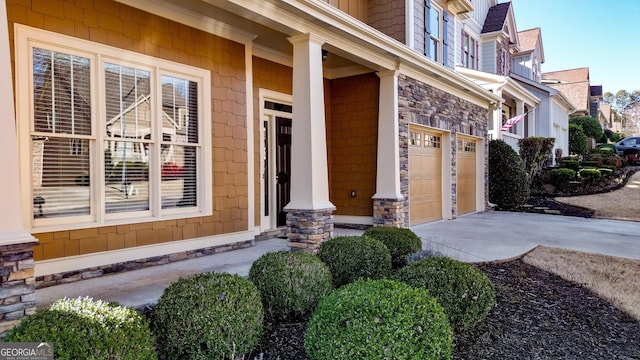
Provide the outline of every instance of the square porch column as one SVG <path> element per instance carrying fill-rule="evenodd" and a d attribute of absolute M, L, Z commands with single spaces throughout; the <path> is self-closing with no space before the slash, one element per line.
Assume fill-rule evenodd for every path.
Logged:
<path fill-rule="evenodd" d="M 0 198 L 3 202 L 0 211 L 0 336 L 19 323 L 23 316 L 33 314 L 35 310 L 35 286 L 33 248 L 38 242 L 23 226 L 20 182 L 19 175 L 19 161 L 13 97 L 13 89 L 10 58 L 6 2 L 2 1 L 0 5 L 0 78 L 6 79 L 0 83 L 0 116 L 0 161 L 3 165 L 4 173 L 0 178 Z M 24 183 L 28 184 L 30 180 L 24 179 Z"/>
<path fill-rule="evenodd" d="M 291 164 L 291 184 L 290 203 L 283 208 L 287 213 L 287 234 L 290 247 L 313 253 L 317 251 L 322 242 L 331 238 L 333 234 L 333 212 L 336 208 L 329 200 L 328 173 L 322 59 L 322 45 L 326 40 L 312 34 L 302 34 L 288 38 L 293 45 L 293 94 Z"/>
<path fill-rule="evenodd" d="M 380 79 L 379 92 L 378 143 L 377 156 L 376 191 L 373 197 L 373 220 L 374 226 L 385 226 L 402 227 L 406 225 L 406 209 L 404 197 L 401 193 L 399 136 L 398 93 L 398 70 L 377 72 Z"/>

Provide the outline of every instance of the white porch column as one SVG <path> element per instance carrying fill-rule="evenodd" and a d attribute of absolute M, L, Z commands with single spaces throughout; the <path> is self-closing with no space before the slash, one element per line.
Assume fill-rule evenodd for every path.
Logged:
<path fill-rule="evenodd" d="M 291 157 L 291 182 L 290 203 L 286 205 L 289 246 L 304 249 L 309 252 L 315 253 L 322 242 L 329 239 L 333 232 L 333 212 L 336 208 L 329 200 L 328 173 L 322 61 L 322 45 L 326 40 L 313 34 L 303 34 L 287 38 L 293 45 L 293 109 Z"/>
<path fill-rule="evenodd" d="M 33 246 L 37 244 L 37 240 L 24 228 L 22 213 L 19 164 L 14 106 L 14 97 L 11 68 L 6 1 L 0 1 L 0 80 L 0 95 L 0 152 L 0 161 L 3 165 L 4 174 L 0 178 L 0 197 L 2 201 L 0 208 L 0 270 L 0 303 L 4 303 L 5 299 L 19 295 L 19 300 L 12 299 L 12 305 L 0 307 L 0 334 L 3 334 L 17 324 L 24 315 L 34 314 L 35 310 L 35 286 L 33 252 Z M 28 185 L 29 179 L 22 182 Z"/>
<path fill-rule="evenodd" d="M 0 84 L 0 133 L 0 160 L 3 165 L 4 175 L 0 177 L 0 194 L 3 204 L 0 208 L 0 246 L 4 245 L 36 241 L 23 227 L 22 214 L 22 205 L 20 199 L 19 158 L 18 153 L 14 106 L 13 88 L 11 68 L 6 7 L 6 2 L 2 1 L 0 5 L 0 78 L 4 79 Z M 23 182 L 28 185 L 28 179 Z"/>
<path fill-rule="evenodd" d="M 335 209 L 335 207 L 329 200 L 327 155 L 322 60 L 322 51 L 321 46 L 325 40 L 313 34 L 303 34 L 288 38 L 293 45 L 293 109 L 291 165 L 291 201 L 284 209 L 304 209 L 308 210 Z"/>
<path fill-rule="evenodd" d="M 528 134 L 530 137 L 539 135 L 538 134 L 536 130 L 536 115 L 537 109 L 534 104 L 534 106 L 532 106 L 530 111 L 528 115 Z"/>
<path fill-rule="evenodd" d="M 516 114 L 511 115 L 511 117 L 525 113 L 524 108 L 524 102 L 521 100 L 516 100 Z M 524 137 L 524 121 L 519 121 L 516 125 L 516 134 L 521 136 Z"/>
<path fill-rule="evenodd" d="M 378 139 L 377 159 L 376 192 L 373 197 L 373 222 L 375 226 L 389 226 L 402 227 L 405 223 L 405 213 L 404 198 L 401 193 L 400 170 L 399 130 L 398 107 L 398 70 L 377 72 L 380 79 L 379 92 Z"/>
<path fill-rule="evenodd" d="M 372 199 L 395 199 L 400 200 L 404 198 L 400 190 L 400 170 L 399 147 L 398 91 L 398 71 L 385 71 L 376 73 L 380 78 L 379 95 L 378 138 L 376 192 Z"/>
<path fill-rule="evenodd" d="M 498 140 L 502 139 L 502 133 L 501 129 L 502 125 L 502 109 L 503 103 L 499 103 L 494 107 L 490 110 L 490 119 L 488 120 L 492 122 L 492 128 L 489 132 L 491 136 L 491 140 Z M 493 90 L 493 92 L 497 97 L 502 97 L 502 92 Z"/>

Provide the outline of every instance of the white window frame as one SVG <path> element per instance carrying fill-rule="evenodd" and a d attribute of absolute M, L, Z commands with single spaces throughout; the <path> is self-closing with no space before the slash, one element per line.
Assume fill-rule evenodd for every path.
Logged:
<path fill-rule="evenodd" d="M 431 32 L 427 32 L 425 28 L 425 46 L 429 47 L 433 39 L 436 41 L 434 52 L 433 54 L 426 54 L 429 58 L 441 64 L 444 64 L 446 60 L 444 58 L 444 23 L 445 23 L 443 14 L 445 10 L 437 4 L 429 0 L 425 0 L 430 2 L 429 16 L 431 16 L 431 12 L 437 12 L 438 24 L 438 36 L 433 36 Z M 425 17 L 425 23 L 427 23 L 427 19 Z M 430 19 L 429 22 L 430 25 Z"/>
<path fill-rule="evenodd" d="M 211 111 L 211 78 L 209 70 L 165 60 L 97 43 L 31 27 L 15 24 L 16 84 L 16 94 L 24 95 L 16 98 L 16 109 L 21 183 L 25 185 L 21 190 L 22 203 L 29 206 L 23 206 L 23 223 L 33 232 L 65 230 L 204 216 L 212 215 L 212 188 Z M 196 147 L 196 179 L 197 205 L 193 207 L 162 209 L 160 171 L 159 164 L 151 164 L 149 171 L 149 211 L 105 214 L 104 152 L 106 136 L 104 132 L 106 121 L 104 86 L 104 62 L 115 63 L 151 71 L 151 92 L 153 100 L 152 113 L 162 114 L 162 88 L 161 79 L 163 75 L 178 77 L 198 83 L 198 142 L 184 144 Z M 92 131 L 90 136 L 88 149 L 82 149 L 90 153 L 90 215 L 46 218 L 34 218 L 32 206 L 32 168 L 31 141 L 33 121 L 32 51 L 34 47 L 90 58 Z M 153 140 L 158 157 L 162 137 Z M 155 122 L 153 131 L 160 134 L 163 128 Z"/>
<path fill-rule="evenodd" d="M 479 70 L 479 60 L 478 56 L 479 46 L 478 40 L 470 35 L 469 33 L 462 29 L 461 54 L 461 62 L 464 68 Z M 468 47 L 465 51 L 465 42 L 468 38 Z M 470 60 L 473 62 L 470 64 Z"/>

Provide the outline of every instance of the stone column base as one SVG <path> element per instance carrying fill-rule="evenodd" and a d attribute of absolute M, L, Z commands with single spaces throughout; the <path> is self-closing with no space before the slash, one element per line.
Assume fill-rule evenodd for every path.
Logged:
<path fill-rule="evenodd" d="M 301 250 L 313 254 L 317 253 L 321 244 L 333 237 L 334 224 L 333 215 L 333 209 L 327 210 L 288 210 L 287 215 L 287 236 L 289 240 L 288 245 L 292 250 Z"/>
<path fill-rule="evenodd" d="M 404 199 L 373 199 L 373 222 L 374 226 L 403 227 L 405 226 Z"/>
<path fill-rule="evenodd" d="M 6 332 L 16 326 L 24 316 L 34 314 L 36 310 L 35 275 L 35 267 L 33 255 L 33 248 L 38 242 L 29 242 L 7 245 L 0 245 L 0 275 L 2 283 L 0 289 L 0 336 L 4 336 Z"/>

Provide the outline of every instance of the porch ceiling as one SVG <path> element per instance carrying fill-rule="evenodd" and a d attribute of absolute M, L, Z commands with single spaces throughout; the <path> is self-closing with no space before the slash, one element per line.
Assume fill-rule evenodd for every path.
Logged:
<path fill-rule="evenodd" d="M 166 0 L 171 4 L 175 5 L 233 27 L 256 35 L 253 43 L 256 47 L 265 49 L 290 57 L 293 52 L 293 46 L 286 38 L 299 33 L 295 29 L 262 15 L 257 11 L 252 11 L 228 1 L 214 0 Z M 323 64 L 326 73 L 344 73 L 344 69 L 352 69 L 356 72 L 363 72 L 359 64 L 343 56 L 347 53 L 325 44 L 324 48 L 331 53 Z M 308 18 L 303 21 L 316 22 L 316 19 Z M 367 71 L 375 71 L 371 69 Z"/>

